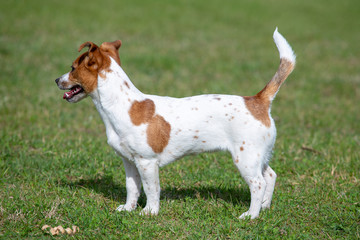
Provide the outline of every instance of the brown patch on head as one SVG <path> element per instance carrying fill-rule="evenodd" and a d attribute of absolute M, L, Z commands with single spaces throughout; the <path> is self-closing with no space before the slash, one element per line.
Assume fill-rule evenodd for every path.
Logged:
<path fill-rule="evenodd" d="M 97 45 L 91 42 L 86 42 L 79 47 L 79 52 L 85 47 L 89 47 L 88 51 L 82 54 L 73 62 L 72 66 L 72 70 L 69 74 L 69 79 L 71 83 L 75 85 L 80 85 L 84 89 L 86 93 L 92 92 L 97 86 L 97 79 L 99 70 L 103 64 L 103 57 L 101 54 Z"/>
<path fill-rule="evenodd" d="M 167 145 L 170 138 L 171 125 L 161 116 L 159 115 L 155 115 L 149 122 L 149 124 L 147 130 L 147 141 L 149 145 L 153 150 L 156 153 L 161 153 L 163 150 Z"/>
<path fill-rule="evenodd" d="M 88 47 L 88 51 L 82 54 L 73 62 L 72 66 L 73 70 L 69 74 L 69 79 L 71 83 L 75 85 L 80 85 L 84 89 L 87 94 L 95 90 L 97 86 L 97 79 L 99 74 L 103 78 L 107 77 L 101 72 L 104 70 L 109 72 L 110 71 L 109 67 L 111 62 L 109 57 L 113 57 L 115 61 L 117 61 L 120 65 L 120 59 L 118 55 L 118 50 L 121 45 L 121 41 L 120 40 L 110 43 L 104 43 L 99 47 L 95 44 L 91 42 L 86 42 L 81 45 L 78 50 L 80 52 L 83 48 Z"/>
<path fill-rule="evenodd" d="M 145 100 L 138 102 L 140 101 L 135 101 L 132 105 L 129 111 L 129 113 L 132 123 L 137 126 L 141 124 L 149 122 L 152 117 L 154 116 L 155 112 L 155 105 L 153 101 L 149 99 L 145 99 Z"/>

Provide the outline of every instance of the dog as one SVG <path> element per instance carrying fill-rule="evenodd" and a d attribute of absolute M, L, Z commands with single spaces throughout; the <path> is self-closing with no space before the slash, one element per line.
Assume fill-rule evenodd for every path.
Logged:
<path fill-rule="evenodd" d="M 118 207 L 117 211 L 131 211 L 136 209 L 142 185 L 147 198 L 146 205 L 140 214 L 158 215 L 160 205 L 160 193 L 159 168 L 168 164 L 186 155 L 202 152 L 224 150 L 230 152 L 234 163 L 250 188 L 251 201 L 249 210 L 243 213 L 239 218 L 243 219 L 250 215 L 251 219 L 258 217 L 261 209 L 269 208 L 271 203 L 277 175 L 268 164 L 270 159 L 276 136 L 276 129 L 274 121 L 270 114 L 272 102 L 282 84 L 295 67 L 296 56 L 285 38 L 276 29 L 273 35 L 274 41 L 280 54 L 280 64 L 276 73 L 263 89 L 254 96 L 240 96 L 211 94 L 180 98 L 175 98 L 144 94 L 135 87 L 121 67 L 121 63 L 118 51 L 121 45 L 121 41 L 105 42 L 98 46 L 92 42 L 85 42 L 78 48 L 79 53 L 85 46 L 89 50 L 81 54 L 72 64 L 71 71 L 56 79 L 57 86 L 62 90 L 67 90 L 62 97 L 72 103 L 78 102 L 88 96 L 91 97 L 106 127 L 107 142 L 123 159 L 126 175 L 126 188 L 127 192 L 126 203 Z"/>

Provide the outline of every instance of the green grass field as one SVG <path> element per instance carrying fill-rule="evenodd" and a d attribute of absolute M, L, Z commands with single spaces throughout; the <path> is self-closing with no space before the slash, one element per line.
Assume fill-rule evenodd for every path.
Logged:
<path fill-rule="evenodd" d="M 52 238 L 40 229 L 44 225 L 70 227 L 75 224 L 81 230 L 73 237 L 81 239 L 360 239 L 360 47 L 360 23 L 359 18 L 360 0 L 248 1 L 207 1 L 135 1 L 9 0 L 3 1 L 0 11 L 0 222 L 0 239 Z M 69 104 L 61 98 L 63 94 L 54 83 L 54 79 L 70 70 L 71 63 L 78 56 L 77 47 L 85 41 L 101 42 L 121 39 L 123 43 L 120 52 L 123 68 L 137 87 L 146 93 L 179 97 L 207 93 L 253 95 L 263 88 L 276 71 L 279 61 L 278 53 L 272 39 L 272 33 L 277 25 L 297 53 L 297 65 L 273 103 L 272 114 L 277 124 L 278 136 L 271 165 L 278 175 L 271 209 L 261 212 L 259 219 L 242 221 L 237 218 L 250 206 L 250 195 L 246 184 L 241 178 L 228 153 L 207 153 L 187 157 L 161 169 L 160 176 L 162 190 L 160 215 L 153 217 L 138 215 L 145 204 L 145 194 L 141 195 L 138 209 L 131 213 L 119 213 L 114 209 L 126 199 L 125 175 L 121 160 L 106 143 L 105 128 L 91 100 L 87 99 L 77 104 Z"/>

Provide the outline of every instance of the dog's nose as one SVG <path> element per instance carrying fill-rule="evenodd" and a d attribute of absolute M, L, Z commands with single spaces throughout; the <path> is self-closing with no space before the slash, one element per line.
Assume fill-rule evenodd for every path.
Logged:
<path fill-rule="evenodd" d="M 55 81 L 57 85 L 58 83 L 60 78 L 57 78 Z"/>

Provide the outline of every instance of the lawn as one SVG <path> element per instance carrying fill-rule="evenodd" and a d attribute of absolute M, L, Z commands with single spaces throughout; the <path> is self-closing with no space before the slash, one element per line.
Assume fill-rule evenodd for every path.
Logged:
<path fill-rule="evenodd" d="M 360 47 L 360 23 L 359 18 L 360 0 L 254 1 L 250 0 L 164 1 L 134 1 L 8 0 L 1 3 L 0 16 L 0 239 L 52 238 L 50 234 L 40 229 L 44 225 L 70 227 L 75 224 L 81 230 L 73 237 L 81 239 L 304 239 L 360 239 Z M 291 44 L 297 55 L 297 66 L 281 89 L 272 105 L 272 113 L 277 125 L 278 134 L 271 165 L 278 175 L 271 209 L 262 212 L 256 220 L 238 220 L 239 215 L 249 208 L 250 194 L 246 184 L 234 166 L 228 153 L 207 153 L 186 157 L 160 170 L 161 191 L 161 207 L 159 216 L 138 216 L 146 201 L 145 194 L 141 195 L 138 209 L 130 213 L 115 212 L 116 207 L 126 199 L 125 174 L 121 160 L 106 143 L 105 128 L 91 100 L 87 99 L 72 105 L 62 99 L 63 92 L 55 85 L 54 80 L 69 70 L 72 62 L 78 55 L 77 49 L 85 40 L 100 44 L 105 41 L 122 40 L 120 55 L 123 67 L 135 85 L 145 93 L 180 97 L 208 93 L 247 95 L 257 94 L 274 74 L 279 62 L 278 53 L 272 39 L 272 34 L 276 26 Z"/>

